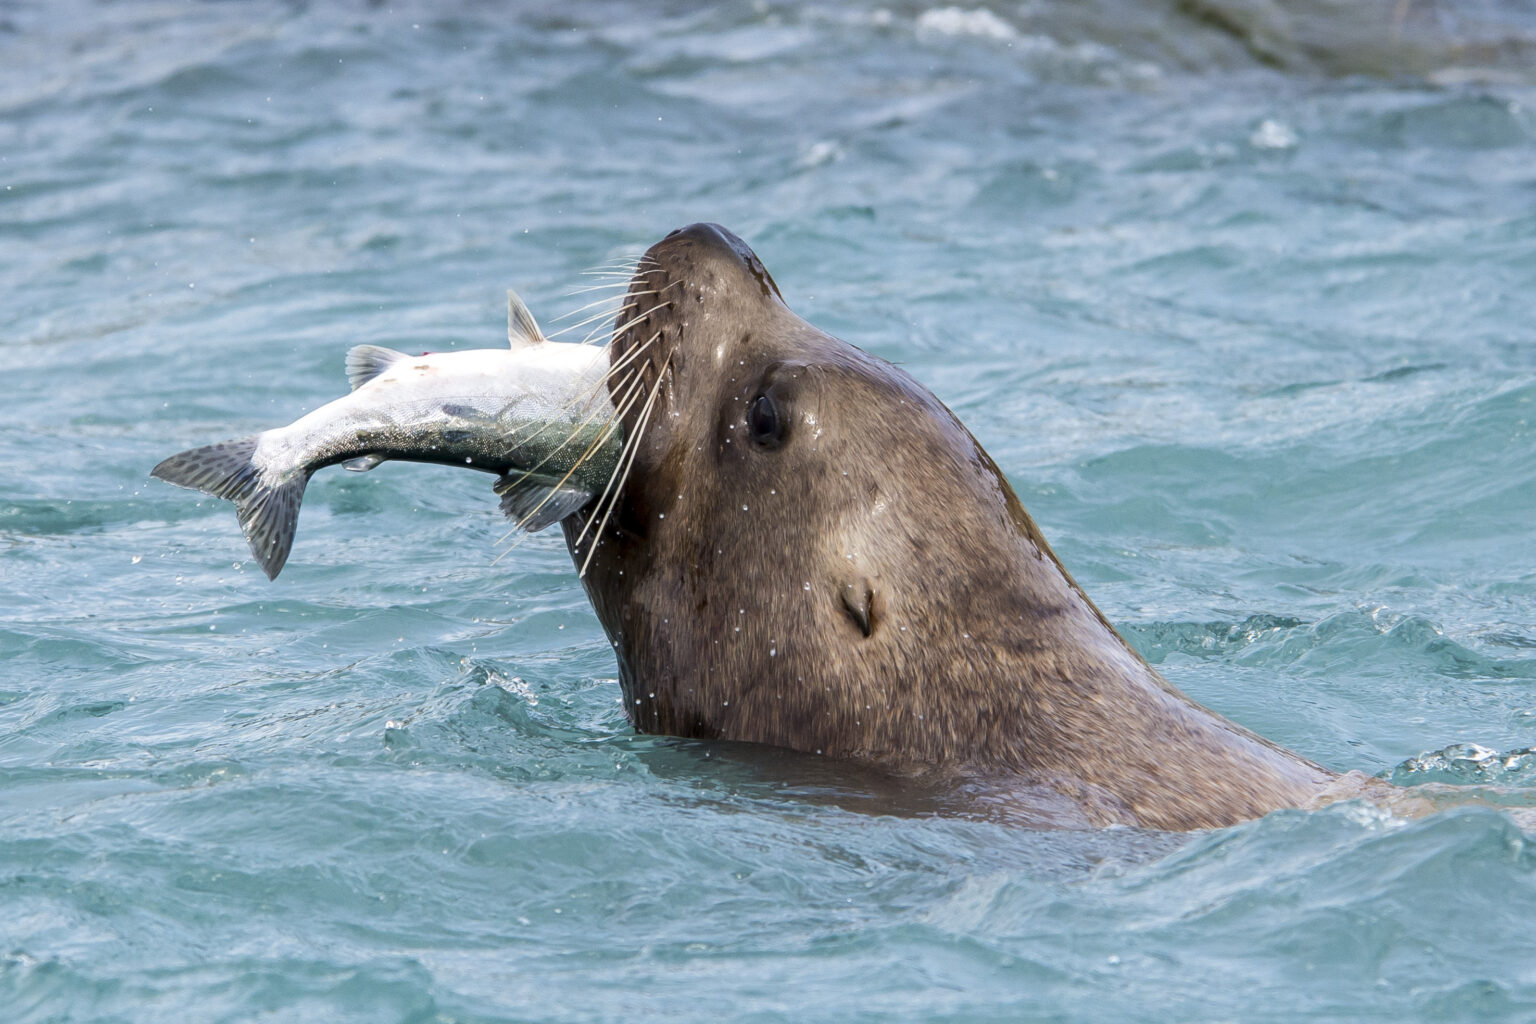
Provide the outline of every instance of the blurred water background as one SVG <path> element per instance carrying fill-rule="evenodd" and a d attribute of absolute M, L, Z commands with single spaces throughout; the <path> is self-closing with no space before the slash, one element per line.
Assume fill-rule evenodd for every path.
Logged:
<path fill-rule="evenodd" d="M 226 3 L 0 0 L 0 1006 L 3 1021 L 1528 1021 L 1536 1018 L 1536 846 L 1499 812 L 1467 809 L 1409 823 L 1347 805 L 1196 836 L 1037 833 L 910 807 L 844 765 L 630 734 L 619 705 L 613 660 L 554 530 L 508 554 L 487 476 L 419 465 L 319 475 L 309 488 L 292 561 L 275 584 L 250 562 L 229 506 L 146 479 L 167 453 L 278 424 L 342 393 L 344 351 L 363 341 L 416 351 L 501 344 L 504 288 L 515 285 L 547 324 L 583 303 L 581 274 L 697 219 L 723 222 L 754 245 L 799 313 L 925 380 L 989 448 L 1076 577 L 1151 661 L 1193 697 L 1324 764 L 1397 778 L 1532 787 L 1536 735 L 1536 7 L 1516 0 L 1090 0 L 1084 3 Z"/>

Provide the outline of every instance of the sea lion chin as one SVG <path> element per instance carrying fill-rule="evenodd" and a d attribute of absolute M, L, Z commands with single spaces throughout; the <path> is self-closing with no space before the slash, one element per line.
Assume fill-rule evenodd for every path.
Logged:
<path fill-rule="evenodd" d="M 909 374 L 812 326 L 790 310 L 765 267 L 743 240 L 715 225 L 699 224 L 669 234 L 641 258 L 611 345 L 610 390 L 625 422 L 626 448 L 612 495 L 564 522 L 566 541 L 617 656 L 625 708 L 641 732 L 758 742 L 906 771 L 951 770 L 969 779 L 999 779 L 1059 822 L 1178 829 L 1221 826 L 1318 799 L 1335 775 L 1188 700 L 1135 653 L 1064 570 L 994 462 L 950 411 Z"/>

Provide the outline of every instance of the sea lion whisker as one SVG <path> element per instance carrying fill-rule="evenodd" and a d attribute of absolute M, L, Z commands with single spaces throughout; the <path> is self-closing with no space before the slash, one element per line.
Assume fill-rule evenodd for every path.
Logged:
<path fill-rule="evenodd" d="M 594 439 L 557 484 L 500 539 L 505 539 L 518 531 L 544 507 L 562 484 L 614 435 L 638 397 L 644 374 L 640 369 L 628 369 L 629 375 L 614 390 L 620 393 L 616 409 Z M 660 336 L 659 330 L 642 344 L 635 346 L 607 369 L 585 394 L 577 396 L 563 405 L 560 411 L 564 412 L 572 406 L 591 401 L 598 391 L 635 363 Z M 498 486 L 498 493 L 502 493 L 526 479 L 545 464 L 597 418 L 599 412 L 592 412 L 572 428 L 566 439 L 562 441 L 534 466 L 526 468 L 510 483 Z M 525 427 L 514 430 L 509 437 L 516 437 Z M 610 473 L 610 487 L 614 476 Z"/>
<path fill-rule="evenodd" d="M 584 391 L 578 393 L 557 407 L 553 415 L 562 415 L 570 410 L 592 402 L 597 395 L 616 375 L 637 358 L 659 337 L 659 330 L 644 343 L 636 347 L 612 364 Z M 513 428 L 504 437 L 509 442 L 522 436 L 526 431 L 543 429 L 547 424 L 541 421 L 532 421 Z"/>
<path fill-rule="evenodd" d="M 615 274 L 616 280 L 609 282 L 584 286 L 569 290 L 564 294 L 573 296 L 601 291 L 613 291 L 628 287 L 633 275 L 621 277 Z"/>
<path fill-rule="evenodd" d="M 644 389 L 636 387 L 644 381 L 644 373 L 637 369 L 627 385 L 625 399 L 616 413 L 615 422 L 620 425 Z M 617 493 L 614 489 L 614 484 L 619 474 L 619 464 L 624 460 L 625 452 L 621 451 L 618 462 L 597 502 L 599 509 L 607 501 L 610 513 L 613 504 L 617 499 Z M 637 425 L 637 433 L 634 438 L 625 438 L 625 447 L 628 448 L 632 440 L 637 440 L 639 432 L 643 432 L 643 422 L 659 388 L 659 383 L 652 388 L 641 416 L 641 423 Z M 598 515 L 595 510 L 593 515 L 588 517 L 573 544 L 579 546 L 581 540 L 586 537 Z M 598 538 L 594 534 L 593 541 Z M 610 492 L 613 496 L 610 501 Z"/>
<path fill-rule="evenodd" d="M 622 426 L 622 418 L 639 394 L 640 375 L 637 373 L 620 387 L 626 396 L 618 407 L 610 410 L 607 419 L 586 449 L 561 479 L 536 506 L 510 527 L 496 542 L 502 543 L 518 534 L 533 517 L 589 458 L 604 447 L 617 429 Z M 497 494 L 503 494 L 526 478 L 533 470 L 526 470 L 515 480 L 504 485 L 499 481 L 496 488 Z M 520 545 L 527 535 L 514 539 L 512 544 L 493 560 L 493 566 L 509 551 Z M 583 427 L 597 417 L 593 415 L 583 422 Z M 579 429 L 573 430 L 565 443 L 575 436 Z"/>
<path fill-rule="evenodd" d="M 643 291 L 631 291 L 622 296 L 607 296 L 590 304 L 586 307 L 581 308 L 590 308 L 591 305 L 596 305 L 600 302 L 606 302 L 615 301 L 616 298 L 622 298 L 627 302 L 635 298 L 651 295 L 659 294 L 658 290 L 647 290 Z M 596 290 L 594 289 L 583 289 L 582 292 Z M 568 294 L 580 294 L 580 292 L 574 292 Z M 563 315 L 567 317 L 575 313 Z"/>
<path fill-rule="evenodd" d="M 590 274 L 616 268 L 627 268 L 632 270 L 642 262 L 649 261 L 654 264 L 654 258 L 643 252 L 616 256 L 603 263 L 596 264 L 581 273 Z"/>
<path fill-rule="evenodd" d="M 613 372 L 611 365 L 584 391 L 579 392 L 556 407 L 551 416 L 556 417 L 562 416 L 571 410 L 591 403 L 598 393 L 607 383 Z M 541 419 L 525 422 L 508 430 L 502 437 L 504 442 L 509 443 L 520 438 L 529 431 L 533 431 L 534 437 L 552 425 L 548 420 Z M 581 425 L 586 425 L 596 413 L 590 413 Z"/>
<path fill-rule="evenodd" d="M 585 276 L 607 279 L 600 283 L 585 285 L 572 289 L 572 293 L 617 287 L 620 282 L 627 282 L 633 279 L 633 271 L 629 269 L 617 269 L 610 271 L 587 271 Z"/>
<path fill-rule="evenodd" d="M 639 374 L 628 383 L 627 396 L 623 411 L 616 409 L 572 466 L 538 504 L 518 521 L 511 532 L 521 529 L 553 496 L 595 452 L 599 451 L 622 425 L 622 417 L 638 394 Z M 568 443 L 577 436 L 579 430 L 573 430 L 561 447 Z M 590 417 L 581 426 L 587 426 L 595 417 Z M 529 470 L 522 475 L 526 477 L 533 470 Z"/>
<path fill-rule="evenodd" d="M 576 315 L 595 306 L 607 305 L 611 306 L 576 323 L 568 325 L 557 331 L 551 332 L 546 337 L 551 338 L 574 331 L 593 323 L 602 323 L 611 319 L 628 304 L 614 306 L 620 296 L 610 296 L 589 304 L 560 317 L 556 317 L 556 321 Z"/>
<path fill-rule="evenodd" d="M 587 414 L 588 415 L 580 421 L 573 424 L 565 440 L 561 441 L 554 449 L 536 464 L 523 470 L 509 486 L 514 486 L 535 473 L 552 459 L 584 429 L 606 414 L 608 422 L 604 424 L 604 429 L 599 437 L 577 461 L 571 472 L 612 435 L 612 430 L 607 428 L 611 427 L 613 423 L 618 422 L 622 414 L 612 410 L 607 410 L 600 407 Z M 605 382 L 600 379 L 587 394 L 595 394 L 596 389 L 602 387 Z M 632 386 L 636 382 L 632 381 L 620 386 L 619 390 L 623 391 Z M 544 423 L 545 428 L 555 425 L 552 423 Z M 514 529 L 522 526 L 521 520 Z M 531 512 L 523 521 L 531 517 Z M 545 503 L 541 501 L 538 508 Z M 566 478 L 571 475 L 568 471 Z M 563 478 L 561 483 L 566 482 Z"/>
<path fill-rule="evenodd" d="M 581 272 L 582 276 L 621 279 L 628 282 L 642 266 L 646 265 L 642 259 L 631 261 L 621 261 L 593 267 Z"/>
<path fill-rule="evenodd" d="M 642 344 L 634 347 L 613 364 L 595 386 L 601 386 L 606 383 L 619 373 L 637 361 L 644 353 L 660 336 L 661 332 L 658 330 Z"/>
<path fill-rule="evenodd" d="M 590 345 L 597 341 L 604 333 L 604 328 L 603 323 L 598 323 L 591 328 L 578 344 L 586 345 Z"/>
<path fill-rule="evenodd" d="M 548 333 L 547 338 L 555 338 L 581 329 L 593 324 L 603 324 L 613 319 L 617 308 L 608 308 L 600 311 L 580 321 Z M 609 298 L 604 304 L 611 304 L 613 300 Z"/>
<path fill-rule="evenodd" d="M 530 466 L 521 470 L 508 486 L 512 486 L 533 475 L 547 464 L 579 435 L 582 430 L 604 415 L 606 411 L 600 408 L 589 413 L 581 420 L 573 423 L 565 438 L 558 443 L 542 459 Z M 563 484 L 593 450 L 590 446 L 587 451 L 577 459 L 571 470 L 567 472 L 560 482 Z M 531 511 L 517 526 L 521 527 L 532 515 Z M 555 423 L 545 423 L 544 430 L 553 427 Z M 541 501 L 534 511 L 542 507 L 545 502 Z M 534 437 L 543 432 L 541 429 Z M 609 421 L 613 418 L 609 412 Z"/>
<path fill-rule="evenodd" d="M 637 272 L 637 267 L 627 267 L 610 270 L 587 272 L 586 276 L 602 279 L 597 283 L 578 286 L 572 291 L 584 291 L 616 287 L 621 282 L 625 284 L 632 282 Z"/>
<path fill-rule="evenodd" d="M 578 344 L 586 345 L 591 344 L 604 334 L 606 330 L 612 336 L 613 329 L 605 326 L 611 322 L 616 325 L 635 304 L 627 296 L 625 302 L 614 310 L 591 317 L 579 324 L 563 329 L 560 333 L 588 324 L 592 325 Z"/>
<path fill-rule="evenodd" d="M 597 389 L 609 384 L 620 372 L 624 372 L 660 335 L 659 331 L 642 345 L 624 355 L 617 363 L 613 364 L 593 386 L 590 393 L 595 394 Z M 632 375 L 612 390 L 625 391 L 632 386 L 636 380 L 643 378 L 643 371 L 636 369 L 627 369 Z"/>
<path fill-rule="evenodd" d="M 609 366 L 584 392 L 579 393 L 558 406 L 552 416 L 561 416 L 573 409 L 591 403 L 599 393 L 625 364 L 633 358 L 636 353 L 632 352 L 625 355 L 619 364 Z M 530 431 L 534 431 L 530 436 L 535 437 L 550 426 L 548 422 L 541 420 L 527 422 L 513 428 L 503 435 L 503 440 L 507 443 L 520 439 Z M 660 332 L 647 341 L 646 345 L 638 346 L 636 350 L 643 351 Z M 592 413 L 579 426 L 588 425 L 596 414 Z"/>
<path fill-rule="evenodd" d="M 565 320 L 582 313 L 590 309 L 608 304 L 619 303 L 619 308 L 631 304 L 634 298 L 658 293 L 653 290 L 641 292 L 630 292 L 623 295 L 606 295 L 560 315 L 555 317 L 555 321 Z M 616 288 L 621 285 L 603 285 L 580 289 L 567 293 L 574 296 L 594 291 L 599 289 Z M 628 288 L 630 283 L 625 281 L 622 286 Z M 573 329 L 568 327 L 563 330 Z"/>
<path fill-rule="evenodd" d="M 637 299 L 649 296 L 659 296 L 665 289 L 658 290 L 632 291 L 622 296 L 623 302 L 610 313 L 600 313 L 581 322 L 583 323 L 560 329 L 560 334 L 586 324 L 597 322 L 599 326 L 587 335 L 583 343 L 590 342 L 597 334 L 601 333 L 601 325 L 611 315 L 613 322 L 611 335 L 616 336 L 657 310 L 664 307 L 665 303 L 650 307 L 644 314 L 632 316 L 621 324 L 625 314 L 634 310 Z M 598 303 L 592 303 L 585 309 Z"/>
<path fill-rule="evenodd" d="M 543 498 L 498 539 L 497 544 L 512 539 L 511 543 L 492 560 L 492 566 L 496 565 L 506 554 L 520 546 L 530 534 L 525 532 L 519 533 L 590 458 L 605 445 L 612 434 L 613 425 L 621 421 L 616 413 L 610 419 L 554 487 L 549 489 Z M 574 431 L 561 446 L 562 447 L 577 435 Z"/>
<path fill-rule="evenodd" d="M 556 322 L 568 319 L 580 314 L 589 309 L 608 304 L 622 303 L 624 296 L 618 295 L 606 295 L 602 297 L 587 303 L 575 309 L 559 315 L 552 319 Z M 582 291 L 566 293 L 570 295 L 576 295 L 591 291 L 596 289 L 582 289 Z"/>
<path fill-rule="evenodd" d="M 635 401 L 643 390 L 636 390 L 635 385 L 644 381 L 644 373 L 636 369 L 633 379 L 629 380 L 624 401 L 616 416 L 620 422 L 633 406 Z M 600 507 L 607 500 L 618 473 L 618 461 L 596 504 Z M 586 520 L 574 543 L 579 546 L 580 541 L 587 535 L 597 516 L 595 512 Z M 625 452 L 621 451 L 619 462 L 623 460 Z M 625 442 L 627 447 L 629 441 L 627 437 Z"/>
<path fill-rule="evenodd" d="M 660 392 L 666 369 L 670 366 L 671 353 L 656 374 L 647 401 L 639 416 L 634 434 L 626 440 L 627 452 L 621 455 L 622 469 L 616 469 L 615 474 L 618 479 L 618 488 L 612 487 L 613 478 L 609 478 L 612 496 L 608 501 L 607 509 L 597 529 L 592 536 L 589 549 L 578 574 L 579 579 L 584 576 L 601 541 L 602 533 L 617 504 L 632 467 L 657 397 Z"/>
<path fill-rule="evenodd" d="M 660 302 L 648 308 L 644 313 L 635 315 L 623 323 L 615 323 L 614 336 L 618 337 L 654 314 L 664 309 L 671 307 L 672 303 L 669 299 L 665 302 Z"/>
<path fill-rule="evenodd" d="M 658 289 L 648 289 L 628 292 L 629 297 L 637 298 L 649 295 L 659 296 L 673 288 L 683 286 L 683 282 L 679 280 L 674 280 L 664 285 Z"/>
<path fill-rule="evenodd" d="M 502 542 L 516 534 L 543 509 L 562 485 L 622 427 L 624 420 L 644 391 L 645 373 L 636 365 L 662 334 L 657 329 L 645 342 L 633 346 L 611 365 L 586 393 L 569 400 L 561 411 L 590 400 L 603 387 L 607 386 L 619 395 L 613 411 L 592 440 L 555 487 L 551 489 L 500 538 Z M 658 296 L 678 281 L 659 289 L 649 289 L 598 299 L 565 316 L 573 316 L 593 307 L 609 306 L 622 299 L 616 310 L 606 310 L 554 333 L 565 333 L 595 321 L 615 320 L 615 334 L 628 330 L 671 303 L 666 301 L 654 304 L 639 315 L 625 318 L 625 313 L 634 311 L 639 299 Z M 583 537 L 595 520 L 600 534 L 615 508 L 625 474 L 616 465 L 598 502 L 599 509 L 606 503 L 606 508 L 600 520 L 595 511 L 583 526 Z M 572 428 L 567 437 L 535 465 L 525 469 L 510 482 L 498 485 L 498 493 L 503 493 L 532 475 L 597 419 L 599 413 L 592 413 Z M 641 414 L 638 429 L 643 432 L 659 389 L 660 379 L 658 374 Z M 511 550 L 522 543 L 523 538 L 518 536 L 506 550 Z M 626 466 L 633 466 L 634 456 L 631 452 Z M 628 278 L 623 284 L 626 289 L 633 287 Z M 526 427 L 513 432 L 514 437 Z"/>
<path fill-rule="evenodd" d="M 660 335 L 659 330 L 646 342 L 627 353 L 617 362 L 609 366 L 585 392 L 579 393 L 560 406 L 557 411 L 562 414 L 570 409 L 592 401 L 600 391 L 621 371 L 642 353 Z M 520 427 L 513 431 L 508 437 L 516 437 L 525 427 Z"/>

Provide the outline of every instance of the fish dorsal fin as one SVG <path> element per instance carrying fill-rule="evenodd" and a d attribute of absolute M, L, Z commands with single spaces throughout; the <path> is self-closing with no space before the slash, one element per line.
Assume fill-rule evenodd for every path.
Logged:
<path fill-rule="evenodd" d="M 508 305 L 508 341 L 513 347 L 545 341 L 545 339 L 537 323 L 528 307 L 515 291 L 508 289 L 507 293 Z"/>
<path fill-rule="evenodd" d="M 359 345 L 349 350 L 346 359 L 346 370 L 351 389 L 355 390 L 382 374 L 398 361 L 411 358 L 404 353 L 380 346 L 372 345 Z"/>

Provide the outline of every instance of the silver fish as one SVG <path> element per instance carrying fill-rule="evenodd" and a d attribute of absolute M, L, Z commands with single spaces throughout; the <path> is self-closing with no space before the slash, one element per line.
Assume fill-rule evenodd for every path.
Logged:
<path fill-rule="evenodd" d="M 192 449 L 164 460 L 150 472 L 157 478 L 232 501 L 253 555 L 269 577 L 274 579 L 288 559 L 304 489 L 314 471 L 335 464 L 363 472 L 387 460 L 460 465 L 501 475 L 496 488 L 504 512 L 529 531 L 539 530 L 581 509 L 607 485 L 622 448 L 622 435 L 605 380 L 608 353 L 601 347 L 547 341 L 522 300 L 509 290 L 509 349 L 454 351 L 415 356 L 368 344 L 351 349 L 345 361 L 352 392 L 284 426 L 249 438 Z"/>

